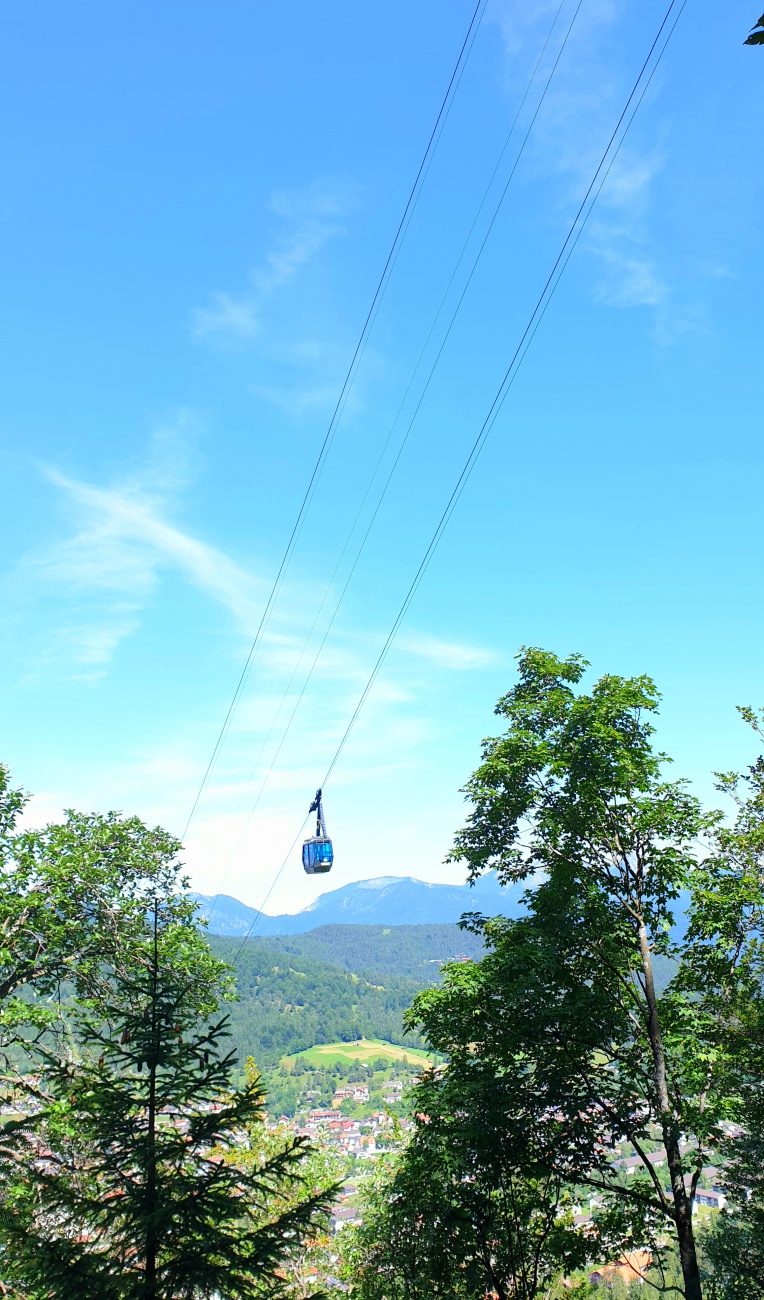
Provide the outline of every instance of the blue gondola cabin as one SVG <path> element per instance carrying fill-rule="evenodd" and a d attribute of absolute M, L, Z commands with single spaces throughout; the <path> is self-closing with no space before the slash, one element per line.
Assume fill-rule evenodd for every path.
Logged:
<path fill-rule="evenodd" d="M 327 836 L 322 803 L 322 792 L 319 788 L 309 810 L 310 814 L 315 811 L 317 815 L 316 834 L 302 843 L 302 858 L 304 870 L 308 874 L 315 874 L 326 873 L 330 871 L 333 863 L 333 848 L 331 839 Z"/>

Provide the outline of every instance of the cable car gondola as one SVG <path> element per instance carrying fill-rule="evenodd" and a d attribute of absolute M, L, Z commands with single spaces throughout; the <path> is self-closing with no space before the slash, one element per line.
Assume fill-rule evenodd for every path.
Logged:
<path fill-rule="evenodd" d="M 304 870 L 308 874 L 326 873 L 330 871 L 333 863 L 333 848 L 331 839 L 327 836 L 322 804 L 322 790 L 318 789 L 309 809 L 309 813 L 317 812 L 316 835 L 304 841 L 302 849 L 302 858 Z"/>

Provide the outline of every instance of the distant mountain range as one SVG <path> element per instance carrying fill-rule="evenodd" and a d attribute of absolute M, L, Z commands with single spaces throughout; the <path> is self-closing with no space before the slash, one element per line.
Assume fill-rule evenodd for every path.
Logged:
<path fill-rule="evenodd" d="M 196 893 L 191 895 L 199 902 L 200 915 L 207 920 L 210 933 L 226 936 L 244 936 L 256 922 L 254 930 L 258 936 L 278 936 L 304 933 L 319 926 L 334 924 L 357 924 L 390 926 L 456 923 L 465 912 L 478 912 L 488 916 L 518 916 L 522 910 L 520 899 L 526 885 L 501 887 L 494 873 L 486 873 L 472 887 L 428 883 L 409 877 L 385 876 L 353 883 L 323 894 L 299 913 L 270 916 L 257 910 L 227 895 L 209 896 Z"/>

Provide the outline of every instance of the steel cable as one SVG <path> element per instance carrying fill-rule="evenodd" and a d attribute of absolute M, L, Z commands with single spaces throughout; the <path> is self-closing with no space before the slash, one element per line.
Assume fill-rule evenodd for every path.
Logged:
<path fill-rule="evenodd" d="M 508 177 L 497 200 L 488 226 L 479 246 L 418 400 L 338 598 L 299 694 L 224 875 L 224 880 L 239 851 L 298 711 L 380 510 L 470 285 L 559 64 L 584 0 L 578 0 L 576 7 Z M 365 492 L 303 646 L 245 786 L 245 791 L 251 783 L 311 640 L 330 590 L 340 568 L 429 344 L 510 141 L 565 3 L 561 0 L 526 89 L 450 278 Z M 222 888 L 222 883 L 210 907 L 214 906 Z M 244 796 L 242 792 L 236 811 L 240 809 Z"/>
<path fill-rule="evenodd" d="M 672 0 L 666 12 L 563 243 L 464 464 L 377 659 L 321 783 L 321 787 L 325 788 L 380 671 L 399 628 L 422 580 L 442 536 L 523 361 L 544 317 L 592 211 L 689 0 Z M 272 881 L 261 907 L 241 942 L 233 962 L 235 966 L 300 837 L 307 818 Z M 673 13 L 674 20 L 649 74 L 644 77 Z M 623 123 L 628 118 L 626 125 L 618 140 Z"/>
<path fill-rule="evenodd" d="M 318 481 L 378 309 L 380 305 L 428 170 L 481 21 L 487 0 L 477 0 L 471 19 L 446 91 L 380 277 L 312 472 L 252 644 L 236 686 L 181 836 L 185 839 L 229 728 L 263 633 L 287 569 L 308 508 Z"/>

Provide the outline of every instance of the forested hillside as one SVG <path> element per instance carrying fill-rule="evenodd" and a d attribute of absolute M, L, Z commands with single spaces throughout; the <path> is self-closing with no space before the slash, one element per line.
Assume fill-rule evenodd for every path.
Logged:
<path fill-rule="evenodd" d="M 300 936 L 249 940 L 239 955 L 239 941 L 218 936 L 209 936 L 215 954 L 231 964 L 236 958 L 236 977 L 239 1000 L 230 1007 L 233 1043 L 242 1062 L 250 1054 L 266 1072 L 286 1055 L 293 1055 L 316 1044 L 374 1038 L 414 1047 L 423 1045 L 419 1036 L 403 1033 L 402 1017 L 418 990 L 439 982 L 443 963 L 450 960 L 479 957 L 483 950 L 482 941 L 452 925 L 384 927 L 378 926 L 324 926 Z"/>
<path fill-rule="evenodd" d="M 326 962 L 358 973 L 365 972 L 370 977 L 384 974 L 407 975 L 426 984 L 437 979 L 442 965 L 449 961 L 468 958 L 477 960 L 484 951 L 483 940 L 453 924 L 401 925 L 397 926 L 332 924 L 318 927 L 304 934 L 269 938 L 268 944 L 284 953 Z"/>

